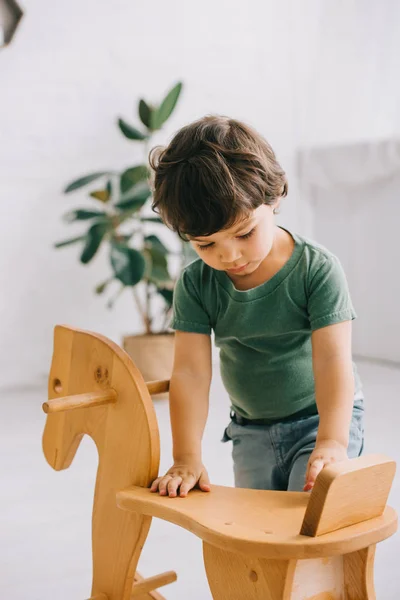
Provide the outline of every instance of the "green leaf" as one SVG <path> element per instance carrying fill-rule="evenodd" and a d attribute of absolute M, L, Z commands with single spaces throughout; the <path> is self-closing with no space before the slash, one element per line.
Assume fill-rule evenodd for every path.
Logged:
<path fill-rule="evenodd" d="M 78 220 L 86 220 L 99 217 L 105 217 L 108 215 L 103 211 L 90 210 L 82 209 L 76 209 L 65 214 L 63 219 L 68 222 L 72 222 Z"/>
<path fill-rule="evenodd" d="M 121 285 L 119 290 L 117 292 L 113 298 L 109 299 L 109 300 L 107 303 L 107 307 L 108 309 L 112 309 L 115 303 L 118 298 L 122 293 L 124 291 L 125 287 L 124 285 Z"/>
<path fill-rule="evenodd" d="M 64 193 L 68 193 L 73 191 L 82 187 L 103 176 L 112 174 L 108 171 L 102 171 L 104 172 L 99 172 L 88 175 L 83 177 L 76 180 L 71 183 L 65 188 Z"/>
<path fill-rule="evenodd" d="M 128 124 L 123 120 L 122 119 L 118 119 L 118 125 L 121 131 L 125 136 L 126 137 L 131 140 L 142 140 L 140 141 L 147 139 L 148 136 L 144 134 L 134 127 Z"/>
<path fill-rule="evenodd" d="M 170 116 L 174 110 L 182 89 L 182 83 L 178 82 L 170 91 L 164 99 L 158 109 L 153 113 L 152 118 L 151 128 L 154 130 L 160 129 Z"/>
<path fill-rule="evenodd" d="M 151 194 L 151 191 L 147 184 L 139 183 L 133 189 L 129 194 L 122 196 L 120 201 L 114 205 L 122 211 L 127 211 L 127 210 L 135 212 L 141 208 L 144 204 Z"/>
<path fill-rule="evenodd" d="M 133 199 L 123 204 L 119 207 L 121 211 L 118 217 L 120 223 L 125 221 L 132 215 L 140 210 L 143 207 L 144 203 L 142 200 Z"/>
<path fill-rule="evenodd" d="M 163 297 L 169 307 L 172 307 L 173 301 L 173 291 L 172 289 L 164 288 L 157 288 L 157 292 Z"/>
<path fill-rule="evenodd" d="M 148 276 L 149 280 L 153 282 L 157 285 L 162 283 L 166 283 L 171 281 L 171 277 L 168 271 L 168 265 L 167 260 L 165 254 L 156 248 L 152 247 L 153 248 L 147 248 L 147 251 L 150 257 L 151 261 L 151 265 L 150 272 Z"/>
<path fill-rule="evenodd" d="M 82 235 L 82 236 L 75 237 L 67 240 L 55 243 L 54 246 L 55 248 L 59 248 L 74 244 L 74 243 L 85 240 L 86 239 L 86 235 Z"/>
<path fill-rule="evenodd" d="M 98 295 L 102 294 L 113 279 L 114 278 L 110 278 L 100 284 L 97 285 L 95 289 L 95 293 Z"/>
<path fill-rule="evenodd" d="M 100 202 L 105 203 L 109 201 L 110 199 L 110 192 L 107 188 L 103 190 L 98 190 L 90 193 L 89 196 L 100 201 Z"/>
<path fill-rule="evenodd" d="M 83 264 L 87 264 L 93 258 L 97 251 L 100 246 L 105 234 L 109 227 L 109 224 L 104 222 L 99 222 L 92 225 L 87 233 L 86 238 L 86 242 L 82 253 L 80 259 Z"/>
<path fill-rule="evenodd" d="M 168 254 L 170 252 L 157 236 L 152 234 L 153 235 L 149 235 L 144 238 L 145 240 L 146 246 L 149 246 L 150 248 L 154 248 L 158 250 L 164 254 Z"/>
<path fill-rule="evenodd" d="M 142 181 L 146 181 L 149 177 L 149 173 L 148 168 L 144 165 L 139 165 L 128 169 L 123 172 L 120 179 L 120 189 L 121 193 L 125 193 L 138 183 Z"/>
<path fill-rule="evenodd" d="M 161 218 L 159 217 L 140 217 L 140 221 L 145 222 L 151 222 L 156 223 L 163 224 L 163 222 Z"/>
<path fill-rule="evenodd" d="M 145 271 L 145 260 L 143 256 L 139 251 L 122 244 L 111 244 L 110 261 L 116 277 L 126 286 L 134 286 L 142 279 Z"/>
<path fill-rule="evenodd" d="M 144 125 L 148 128 L 151 128 L 151 122 L 152 114 L 154 109 L 147 104 L 142 98 L 139 103 L 138 110 L 140 119 Z"/>
<path fill-rule="evenodd" d="M 125 234 L 115 233 L 113 234 L 112 241 L 117 244 L 122 243 L 124 244 L 128 242 L 132 237 L 134 233 L 135 232 L 133 232 L 129 234 Z"/>

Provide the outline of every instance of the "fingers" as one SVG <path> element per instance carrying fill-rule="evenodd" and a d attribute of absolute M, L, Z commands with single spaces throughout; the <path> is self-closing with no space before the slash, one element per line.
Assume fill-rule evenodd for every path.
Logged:
<path fill-rule="evenodd" d="M 325 462 L 322 458 L 318 458 L 309 464 L 306 476 L 306 482 L 304 487 L 304 491 L 310 491 L 313 487 L 316 479 L 318 475 L 325 466 Z"/>
<path fill-rule="evenodd" d="M 174 479 L 173 476 L 167 473 L 165 476 L 157 478 L 158 479 L 154 480 L 150 488 L 150 491 L 154 493 L 155 492 L 159 491 L 160 495 L 166 495 L 170 481 Z M 173 491 L 173 486 L 171 486 L 171 491 Z"/>
<path fill-rule="evenodd" d="M 167 494 L 171 497 L 176 497 L 177 495 L 177 491 L 182 482 L 182 477 L 178 476 L 174 476 L 167 482 L 166 487 L 166 489 L 165 494 L 160 491 L 161 496 L 162 495 L 167 495 Z"/>
<path fill-rule="evenodd" d="M 203 471 L 199 479 L 199 484 L 198 482 L 199 488 L 203 491 L 207 492 L 211 489 L 209 477 L 207 472 Z"/>
<path fill-rule="evenodd" d="M 152 482 L 150 489 L 150 491 L 154 493 L 158 491 L 159 482 L 160 482 L 162 478 L 160 477 L 156 479 Z"/>
<path fill-rule="evenodd" d="M 196 482 L 194 477 L 189 477 L 184 479 L 180 487 L 180 489 L 179 493 L 180 497 L 186 497 L 189 491 L 194 487 Z"/>
<path fill-rule="evenodd" d="M 149 490 L 154 493 L 158 491 L 160 495 L 165 496 L 174 497 L 178 496 L 178 488 L 179 490 L 179 495 L 183 497 L 187 496 L 187 493 L 195 486 L 196 482 L 195 478 L 192 476 L 185 476 L 166 474 L 165 476 L 157 478 L 152 484 Z"/>
<path fill-rule="evenodd" d="M 178 468 L 175 467 L 163 476 L 154 480 L 150 487 L 150 491 L 154 493 L 158 491 L 161 496 L 168 496 L 173 499 L 177 496 L 184 498 L 188 495 L 189 491 L 194 488 L 196 484 L 204 492 L 209 492 L 211 488 L 207 472 L 203 467 L 203 470 L 195 468 L 193 469 L 185 467 L 185 468 L 180 467 Z"/>
<path fill-rule="evenodd" d="M 160 482 L 158 487 L 160 495 L 168 495 L 171 497 L 176 497 L 177 493 L 177 490 L 180 485 L 182 481 L 182 477 L 176 475 L 168 474 L 162 478 Z"/>

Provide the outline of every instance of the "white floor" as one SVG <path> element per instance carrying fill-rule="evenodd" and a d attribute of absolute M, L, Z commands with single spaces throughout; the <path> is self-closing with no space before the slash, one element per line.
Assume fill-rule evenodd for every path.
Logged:
<path fill-rule="evenodd" d="M 85 438 L 70 470 L 56 473 L 45 462 L 41 449 L 41 435 L 44 422 L 41 404 L 46 397 L 46 384 L 39 388 L 12 390 L 2 393 L 2 420 L 0 424 L 0 479 L 1 483 L 0 508 L 0 529 L 1 533 L 0 564 L 1 600 L 82 600 L 90 595 L 91 566 L 90 531 L 91 507 L 97 458 L 94 443 Z M 207 600 L 211 598 L 204 573 L 200 540 L 170 524 L 154 520 L 139 566 L 143 575 L 148 576 L 167 570 L 176 570 L 179 581 L 163 589 L 163 593 L 168 600 Z M 400 371 L 380 366 L 359 363 L 367 401 L 367 433 L 366 452 L 384 453 L 400 461 Z M 204 460 L 213 482 L 225 485 L 232 485 L 230 444 L 221 444 L 220 439 L 228 419 L 228 400 L 217 375 L 213 384 L 211 412 L 205 438 Z M 379 545 L 376 560 L 376 590 L 378 600 L 398 600 L 400 596 L 400 573 L 399 568 L 400 538 L 399 534 Z M 170 464 L 170 440 L 167 402 L 159 401 L 156 406 L 162 441 L 162 471 Z M 400 512 L 400 476 L 396 477 L 389 502 Z"/>

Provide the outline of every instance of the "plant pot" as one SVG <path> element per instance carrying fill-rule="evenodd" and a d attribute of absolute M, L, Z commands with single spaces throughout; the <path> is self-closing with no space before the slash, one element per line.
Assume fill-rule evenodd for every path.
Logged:
<path fill-rule="evenodd" d="M 158 380 L 169 380 L 171 377 L 173 364 L 174 350 L 174 333 L 149 334 L 124 336 L 123 340 L 123 347 L 141 372 L 143 377 L 146 382 Z M 168 398 L 168 393 L 154 395 L 156 399 Z"/>

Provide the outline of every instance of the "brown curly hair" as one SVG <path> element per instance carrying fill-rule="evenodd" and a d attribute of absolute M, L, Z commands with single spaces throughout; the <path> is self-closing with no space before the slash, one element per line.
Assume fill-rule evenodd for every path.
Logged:
<path fill-rule="evenodd" d="M 263 137 L 246 124 L 224 116 L 207 116 L 180 129 L 167 147 L 156 147 L 151 150 L 149 159 L 153 174 L 153 197 L 152 208 L 172 230 L 177 232 L 181 238 L 207 236 L 230 227 L 245 217 L 262 204 L 273 205 L 279 197 L 287 196 L 288 186 L 285 173 L 279 164 L 271 147 Z"/>

